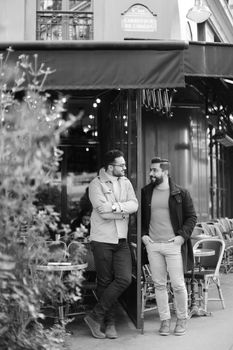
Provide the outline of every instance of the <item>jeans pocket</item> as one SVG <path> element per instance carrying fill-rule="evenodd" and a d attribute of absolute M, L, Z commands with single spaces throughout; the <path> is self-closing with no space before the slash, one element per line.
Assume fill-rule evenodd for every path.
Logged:
<path fill-rule="evenodd" d="M 177 251 L 181 251 L 181 244 L 177 243 L 174 241 L 173 240 L 173 244 L 175 248 Z"/>

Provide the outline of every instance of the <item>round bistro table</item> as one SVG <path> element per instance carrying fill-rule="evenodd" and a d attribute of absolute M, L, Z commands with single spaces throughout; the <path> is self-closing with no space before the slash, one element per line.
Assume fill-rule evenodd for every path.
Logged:
<path fill-rule="evenodd" d="M 189 318 L 193 317 L 194 316 L 210 316 L 211 314 L 199 306 L 198 306 L 196 301 L 194 287 L 195 289 L 195 282 L 194 284 L 195 276 L 195 265 L 192 271 L 191 286 L 191 306 L 189 314 Z M 201 257 L 207 257 L 215 255 L 215 250 L 213 249 L 206 249 L 202 248 L 204 249 L 195 249 L 194 252 L 194 258 L 197 258 L 197 262 L 198 270 L 200 273 L 202 268 L 201 265 Z"/>
<path fill-rule="evenodd" d="M 62 273 L 65 272 L 79 271 L 84 270 L 86 269 L 88 265 L 87 263 L 79 264 L 73 264 L 69 262 L 50 262 L 46 265 L 37 265 L 35 269 L 36 271 L 53 272 L 61 272 L 61 274 L 60 278 L 62 278 Z M 62 324 L 64 320 L 64 314 L 63 305 L 64 299 L 63 301 L 62 293 L 58 292 L 59 294 L 59 303 L 58 310 L 59 320 Z"/>

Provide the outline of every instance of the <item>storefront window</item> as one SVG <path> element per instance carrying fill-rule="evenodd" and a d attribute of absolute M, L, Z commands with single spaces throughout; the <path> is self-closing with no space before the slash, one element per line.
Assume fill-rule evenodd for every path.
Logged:
<path fill-rule="evenodd" d="M 127 156 L 127 152 L 128 130 L 128 122 L 129 118 L 128 113 L 128 96 L 126 91 L 123 91 L 119 93 L 119 94 L 112 105 L 112 107 L 109 114 L 109 118 L 111 126 L 110 131 L 111 129 L 111 147 L 109 148 L 115 148 L 120 149 L 124 152 L 125 156 Z"/>
<path fill-rule="evenodd" d="M 62 223 L 71 224 L 73 230 L 77 227 L 84 221 L 89 221 L 92 208 L 88 196 L 88 190 L 89 184 L 96 176 L 100 168 L 103 164 L 103 158 L 106 151 L 115 148 L 121 149 L 124 153 L 127 164 L 127 177 L 131 180 L 136 193 L 137 187 L 137 141 L 136 118 L 136 95 L 134 91 L 119 91 L 106 90 L 102 91 L 77 91 L 71 94 L 64 106 L 64 119 L 68 119 L 68 115 L 72 115 L 74 122 L 67 132 L 62 137 L 59 147 L 63 154 L 56 180 L 56 186 L 59 191 L 52 191 L 55 196 L 58 209 L 61 214 Z M 129 237 L 131 241 L 136 242 L 137 213 L 130 216 L 129 231 Z"/>
<path fill-rule="evenodd" d="M 127 176 L 133 184 L 135 191 L 137 190 L 137 137 L 136 114 L 136 95 L 135 91 L 129 90 L 122 90 L 114 97 L 109 109 L 107 117 L 103 116 L 106 119 L 104 123 L 105 125 L 105 129 L 104 133 L 110 135 L 106 140 L 107 150 L 115 148 L 124 152 L 127 164 Z M 136 242 L 136 221 L 137 215 L 136 213 L 130 216 L 129 231 L 131 240 Z"/>
<path fill-rule="evenodd" d="M 62 187 L 62 195 L 63 199 L 62 210 L 62 220 L 71 223 L 75 219 L 77 224 L 81 221 L 81 216 L 86 215 L 90 215 L 90 205 L 87 190 L 90 181 L 96 176 L 99 164 L 98 158 L 99 150 L 99 142 L 97 120 L 97 112 L 95 108 L 93 108 L 93 100 L 74 96 L 68 99 L 65 107 L 66 111 L 64 118 L 66 118 L 71 114 L 74 121 L 71 127 L 61 139 L 60 149 L 63 151 L 63 158 L 60 167 Z"/>

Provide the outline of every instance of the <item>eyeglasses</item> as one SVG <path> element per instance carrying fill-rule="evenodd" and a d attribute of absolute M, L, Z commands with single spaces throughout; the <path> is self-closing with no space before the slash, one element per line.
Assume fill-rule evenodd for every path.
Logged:
<path fill-rule="evenodd" d="M 125 168 L 126 168 L 126 164 L 113 164 L 115 163 L 111 164 L 111 165 L 116 166 L 118 166 L 122 168 L 122 169 Z"/>

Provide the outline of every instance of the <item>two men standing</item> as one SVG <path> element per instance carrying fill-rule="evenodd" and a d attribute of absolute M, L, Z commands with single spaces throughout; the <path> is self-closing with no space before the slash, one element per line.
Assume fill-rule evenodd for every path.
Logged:
<path fill-rule="evenodd" d="M 150 175 L 151 183 L 142 189 L 142 240 L 145 246 L 155 287 L 156 297 L 161 324 L 159 331 L 160 335 L 169 335 L 171 316 L 168 302 L 167 283 L 167 273 L 169 275 L 174 295 L 177 316 L 177 320 L 174 332 L 177 336 L 185 334 L 188 307 L 187 294 L 184 278 L 184 272 L 192 268 L 193 264 L 193 252 L 190 238 L 197 219 L 192 200 L 188 191 L 176 185 L 169 176 L 170 162 L 154 157 L 151 162 Z M 119 297 L 131 282 L 131 255 L 127 241 L 128 223 L 129 215 L 137 211 L 138 203 L 131 183 L 125 176 L 126 163 L 122 152 L 118 150 L 111 150 L 105 156 L 104 167 L 100 171 L 98 176 L 89 184 L 89 195 L 93 208 L 91 216 L 91 232 L 90 236 L 97 274 L 97 288 L 98 302 L 90 314 L 84 318 L 94 337 L 99 338 L 117 338 L 117 333 L 115 328 L 114 313 L 114 307 Z"/>

